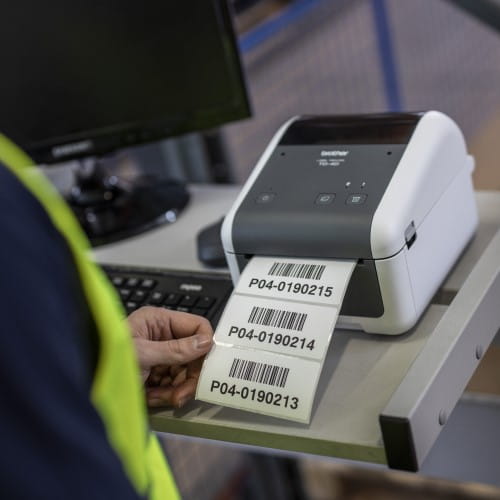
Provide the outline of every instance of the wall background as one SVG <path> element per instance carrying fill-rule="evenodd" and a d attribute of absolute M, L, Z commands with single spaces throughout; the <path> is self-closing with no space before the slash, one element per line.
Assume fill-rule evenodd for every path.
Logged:
<path fill-rule="evenodd" d="M 374 18 L 374 6 L 380 2 L 369 0 L 309 0 L 310 7 L 279 30 L 243 55 L 254 112 L 253 118 L 224 127 L 223 131 L 237 182 L 245 180 L 265 146 L 281 123 L 294 114 L 378 112 L 389 110 Z M 394 57 L 396 79 L 402 110 L 439 109 L 456 120 L 462 129 L 472 152 L 477 156 L 476 188 L 500 189 L 500 175 L 496 160 L 500 146 L 496 139 L 500 133 L 500 34 L 445 0 L 385 0 Z M 280 14 L 270 11 L 270 19 L 275 19 Z"/>

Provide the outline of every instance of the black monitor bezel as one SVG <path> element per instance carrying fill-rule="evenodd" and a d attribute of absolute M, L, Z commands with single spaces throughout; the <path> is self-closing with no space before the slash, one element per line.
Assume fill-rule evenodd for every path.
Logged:
<path fill-rule="evenodd" d="M 52 164 L 92 156 L 103 156 L 124 148 L 153 142 L 191 132 L 208 130 L 224 124 L 251 116 L 251 107 L 246 79 L 240 58 L 237 38 L 233 23 L 231 8 L 227 0 L 213 0 L 219 8 L 221 23 L 228 38 L 231 62 L 235 70 L 238 86 L 241 92 L 238 100 L 228 100 L 228 106 L 224 109 L 220 107 L 213 110 L 206 109 L 197 111 L 191 115 L 186 114 L 176 117 L 170 116 L 157 120 L 139 121 L 131 123 L 123 123 L 97 129 L 89 130 L 22 145 L 29 155 L 39 164 Z"/>

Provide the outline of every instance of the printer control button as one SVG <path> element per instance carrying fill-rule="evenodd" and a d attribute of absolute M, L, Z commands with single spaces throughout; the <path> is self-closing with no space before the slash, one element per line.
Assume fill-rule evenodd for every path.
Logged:
<path fill-rule="evenodd" d="M 366 200 L 367 196 L 366 194 L 352 194 L 347 197 L 346 202 L 347 205 L 359 205 L 363 204 Z"/>
<path fill-rule="evenodd" d="M 317 197 L 315 201 L 315 204 L 320 205 L 327 205 L 331 204 L 334 200 L 336 195 L 333 193 L 320 193 Z"/>
<path fill-rule="evenodd" d="M 256 199 L 256 203 L 261 204 L 265 204 L 269 203 L 273 201 L 276 195 L 275 193 L 265 192 L 260 194 L 259 194 L 257 198 Z"/>

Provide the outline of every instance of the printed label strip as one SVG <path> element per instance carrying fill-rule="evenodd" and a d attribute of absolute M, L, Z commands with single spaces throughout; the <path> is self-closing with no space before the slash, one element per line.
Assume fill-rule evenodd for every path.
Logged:
<path fill-rule="evenodd" d="M 355 266 L 355 261 L 255 257 L 247 265 L 226 307 L 215 333 L 215 344 L 204 362 L 197 390 L 196 398 L 204 401 L 304 423 L 309 423 L 317 385 L 333 330 L 335 326 L 349 280 Z"/>

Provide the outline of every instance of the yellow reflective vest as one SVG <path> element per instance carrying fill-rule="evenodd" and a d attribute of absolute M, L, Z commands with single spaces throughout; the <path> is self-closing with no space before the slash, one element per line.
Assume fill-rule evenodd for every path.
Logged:
<path fill-rule="evenodd" d="M 128 476 L 138 494 L 153 500 L 180 498 L 173 479 L 156 438 L 149 429 L 144 396 L 131 335 L 123 318 L 124 314 L 119 298 L 103 273 L 88 257 L 90 246 L 74 215 L 55 189 L 25 154 L 4 136 L 0 134 L 0 161 L 15 174 L 23 184 L 39 201 L 45 209 L 54 225 L 67 241 L 80 277 L 84 294 L 96 326 L 100 341 L 97 365 L 91 391 L 91 400 L 103 421 L 109 442 L 119 457 Z"/>

